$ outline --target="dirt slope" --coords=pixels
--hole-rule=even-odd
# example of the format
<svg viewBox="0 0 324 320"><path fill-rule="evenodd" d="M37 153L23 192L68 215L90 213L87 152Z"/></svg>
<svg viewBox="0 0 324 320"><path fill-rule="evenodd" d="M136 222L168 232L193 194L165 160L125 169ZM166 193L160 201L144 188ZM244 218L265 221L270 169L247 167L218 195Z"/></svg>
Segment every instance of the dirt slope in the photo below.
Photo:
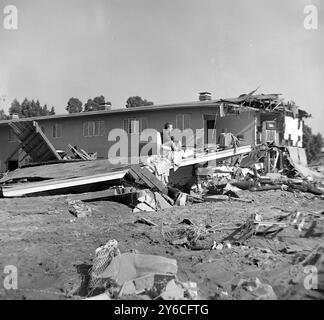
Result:
<svg viewBox="0 0 324 320"><path fill-rule="evenodd" d="M279 299L323 299L323 292L305 289L302 281L293 284L292 278L293 266L300 257L306 256L319 243L323 243L324 224L322 219L317 224L314 233L287 228L272 239L258 236L253 237L245 243L246 247L238 246L221 250L193 250L179 246L172 245L166 235L168 229L176 227L184 218L188 218L197 225L215 225L219 223L243 223L252 213L259 213L267 219L296 210L307 212L321 212L324 208L322 199L311 199L304 196L296 197L291 193L279 191L247 193L248 197L254 199L254 203L223 202L198 204L184 207L176 207L155 213L134 214L127 206L111 202L97 202L89 204L93 209L93 216L86 218L75 219L67 210L66 196L13 199L0 199L0 299L76 299L67 295L80 287L82 276L91 266L96 248L111 239L116 239L119 243L120 252L125 252L134 249L144 253L160 255L177 259L179 271L178 276L181 281L197 281L200 298L212 299L219 298L244 299L253 299L251 295L243 290L232 290L241 278L258 277L261 281L271 285ZM2 272L6 265L15 265L18 269L18 290L5 290L2 284L6 275ZM215 233L201 245L210 247L214 240L218 241L231 231L221 231ZM158 228L133 222L140 216L144 216L158 224ZM296 252L289 254L281 252L286 246L294 247ZM228 296L221 295L222 291L227 292ZM264 248L270 249L267 254Z"/></svg>

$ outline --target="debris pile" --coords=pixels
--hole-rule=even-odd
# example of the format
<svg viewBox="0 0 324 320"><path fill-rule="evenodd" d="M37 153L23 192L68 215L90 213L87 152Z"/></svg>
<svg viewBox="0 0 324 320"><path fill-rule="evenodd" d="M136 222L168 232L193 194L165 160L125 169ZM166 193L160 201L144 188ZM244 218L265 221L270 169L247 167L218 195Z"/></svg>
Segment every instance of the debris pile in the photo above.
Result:
<svg viewBox="0 0 324 320"><path fill-rule="evenodd" d="M97 248L93 265L90 271L90 283L87 289L88 294L86 300L130 299L131 298L157 300L198 300L197 284L192 282L181 282L177 277L178 266L176 260L154 255L150 255L133 252L120 253L117 240L109 240L106 245ZM99 291L101 294L94 294Z"/></svg>
<svg viewBox="0 0 324 320"><path fill-rule="evenodd" d="M221 250L235 246L241 246L245 244L247 240L251 239L253 236L273 239L287 228L292 228L307 237L311 236L319 223L323 222L323 217L321 213L305 213L297 211L284 215L277 216L275 219L263 219L260 213L251 215L249 219L242 223L228 222L230 223L220 223L214 226L199 224L195 224L188 219L185 219L178 225L169 226L164 228L163 236L171 245L182 246L192 250Z"/></svg>
<svg viewBox="0 0 324 320"><path fill-rule="evenodd" d="M92 209L86 204L79 200L73 200L68 202L68 208L69 212L75 216L77 218L82 218L86 217L91 216L92 212Z"/></svg>

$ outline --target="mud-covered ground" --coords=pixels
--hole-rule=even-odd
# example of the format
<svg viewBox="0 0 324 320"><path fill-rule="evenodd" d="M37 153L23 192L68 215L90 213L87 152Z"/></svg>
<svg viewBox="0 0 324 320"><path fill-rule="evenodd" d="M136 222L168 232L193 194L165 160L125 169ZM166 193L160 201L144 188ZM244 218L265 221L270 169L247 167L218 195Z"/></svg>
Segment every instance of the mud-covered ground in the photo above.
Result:
<svg viewBox="0 0 324 320"><path fill-rule="evenodd" d="M324 295L320 290L306 290L302 277L299 281L293 281L296 263L309 254L317 244L324 243L323 200L307 194L296 197L291 193L280 191L245 193L246 198L253 199L253 203L242 203L231 201L196 204L184 207L175 207L159 212L134 214L129 207L113 202L94 202L89 204L94 211L91 217L75 219L67 209L67 196L9 199L0 199L0 299L77 299L70 293L75 292L81 294L80 285L82 277L92 264L96 248L111 239L117 239L121 253L134 249L143 253L159 255L176 259L178 263L178 278L182 281L190 281L197 282L200 299L250 299L255 298L244 290L232 290L240 279L253 278L257 277L264 283L270 284L279 299L323 299ZM254 213L260 213L263 219L270 219L296 210L309 214L320 213L320 217L311 232L305 230L299 231L292 227L286 228L274 237L254 236L241 246L234 246L220 250L207 250L214 240L218 243L223 237L232 232L228 230L217 231L205 240L205 250L194 250L171 244L167 236L169 228L176 228L184 218L188 218L196 225L239 224L245 221ZM15 265L18 271L18 290L6 290L4 285L5 277L4 268L8 265ZM141 216L146 217L159 226L150 226L134 222Z"/></svg>

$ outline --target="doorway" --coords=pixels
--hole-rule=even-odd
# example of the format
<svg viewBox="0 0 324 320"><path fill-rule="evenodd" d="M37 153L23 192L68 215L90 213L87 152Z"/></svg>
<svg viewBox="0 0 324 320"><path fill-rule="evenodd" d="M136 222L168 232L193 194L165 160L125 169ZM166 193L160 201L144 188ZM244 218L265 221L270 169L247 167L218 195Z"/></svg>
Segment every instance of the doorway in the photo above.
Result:
<svg viewBox="0 0 324 320"><path fill-rule="evenodd" d="M205 140L207 144L216 144L217 139L216 138L216 127L215 120L207 119L205 121Z"/></svg>

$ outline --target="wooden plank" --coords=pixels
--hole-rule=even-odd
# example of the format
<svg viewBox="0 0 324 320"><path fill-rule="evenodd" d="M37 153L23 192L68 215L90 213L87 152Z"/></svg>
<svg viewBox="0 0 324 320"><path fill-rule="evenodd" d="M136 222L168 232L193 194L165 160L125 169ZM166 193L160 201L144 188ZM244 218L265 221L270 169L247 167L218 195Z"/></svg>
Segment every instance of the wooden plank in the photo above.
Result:
<svg viewBox="0 0 324 320"><path fill-rule="evenodd" d="M68 146L71 151L82 159L85 160L91 160L90 157L87 156L78 150L70 144L68 144Z"/></svg>
<svg viewBox="0 0 324 320"><path fill-rule="evenodd" d="M250 145L236 148L236 153L234 148L226 150L208 153L208 154L197 155L193 158L182 159L179 165L179 167L181 167L199 163L204 162L206 162L214 160L221 159L251 152L253 148Z"/></svg>
<svg viewBox="0 0 324 320"><path fill-rule="evenodd" d="M208 195L210 196L205 196L204 199L205 201L210 202L225 201L229 200L229 197L226 195Z"/></svg>
<svg viewBox="0 0 324 320"><path fill-rule="evenodd" d="M102 200L109 200L111 197L116 195L117 194L115 189L110 189L112 190L107 190L94 192L90 192L85 194L75 195L70 196L69 199L74 200L78 200L82 201L87 202Z"/></svg>
<svg viewBox="0 0 324 320"><path fill-rule="evenodd" d="M167 188L161 181L156 178L154 174L152 174L149 170L145 168L141 168L141 166L139 165L132 165L130 168L129 173L135 180L139 180L144 182L149 188L153 190L157 190L163 193L163 194L167 194L168 193L168 189Z"/></svg>
<svg viewBox="0 0 324 320"><path fill-rule="evenodd" d="M48 148L49 148L56 159L56 160L60 160L62 159L60 155L59 155L54 147L43 132L39 127L37 122L35 121L33 121L33 124L36 129L36 130L42 138L46 144Z"/></svg>

